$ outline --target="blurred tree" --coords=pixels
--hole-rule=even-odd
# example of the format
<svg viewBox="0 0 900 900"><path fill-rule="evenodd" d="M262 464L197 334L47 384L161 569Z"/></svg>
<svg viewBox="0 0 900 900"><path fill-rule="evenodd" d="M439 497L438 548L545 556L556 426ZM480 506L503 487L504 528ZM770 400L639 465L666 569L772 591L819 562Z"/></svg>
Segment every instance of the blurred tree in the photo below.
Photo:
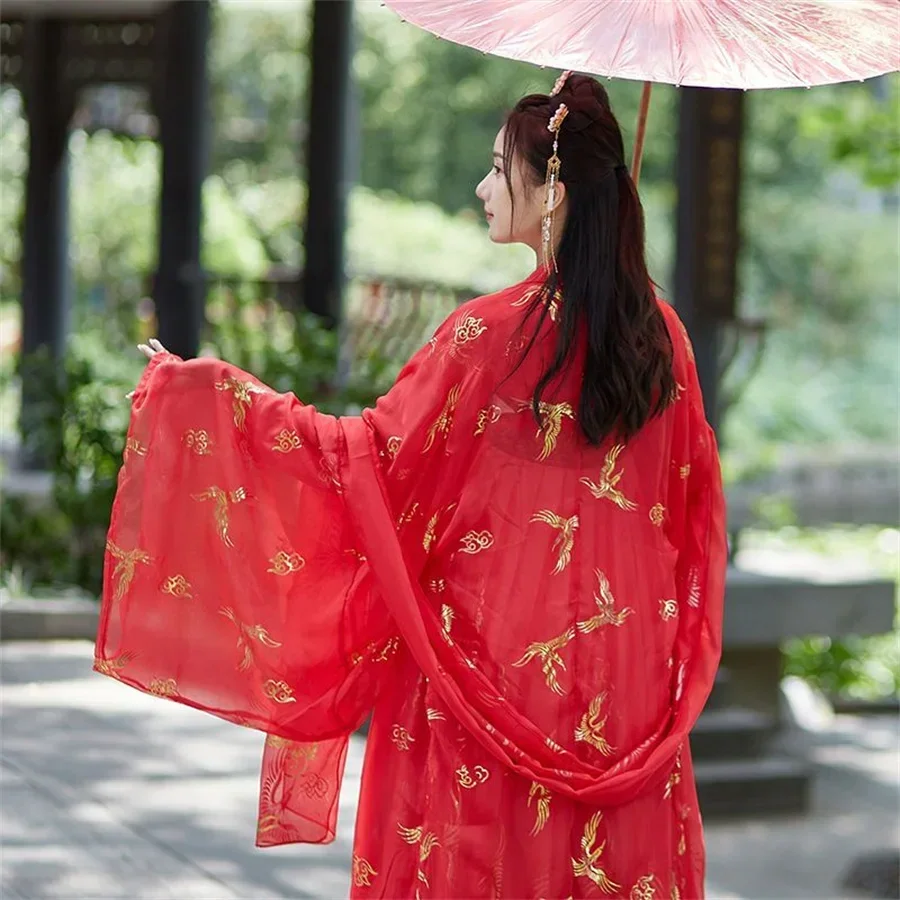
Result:
<svg viewBox="0 0 900 900"><path fill-rule="evenodd" d="M490 150L504 114L524 93L549 91L558 72L485 55L438 39L401 21L395 14L372 3L358 3L360 42L354 68L361 89L363 150L361 180L368 188L394 190L412 199L432 201L449 210L480 207L472 191L491 165ZM673 149L675 88L660 85L654 92L643 178L650 183L668 177ZM641 86L632 82L608 82L613 107L629 139L633 133Z"/></svg>
<svg viewBox="0 0 900 900"><path fill-rule="evenodd" d="M223 3L217 6L210 58L211 99L216 129L212 159L212 171L223 172L231 161L238 159L253 170L253 176L260 181L297 176L305 125L308 72L309 0L290 3Z"/></svg>
<svg viewBox="0 0 900 900"><path fill-rule="evenodd" d="M855 85L839 94L821 94L816 92L810 103L805 104L800 123L803 133L811 138L823 140L828 147L832 159L855 170L871 187L895 189L900 182L900 76L895 74L875 79L863 86Z"/></svg>

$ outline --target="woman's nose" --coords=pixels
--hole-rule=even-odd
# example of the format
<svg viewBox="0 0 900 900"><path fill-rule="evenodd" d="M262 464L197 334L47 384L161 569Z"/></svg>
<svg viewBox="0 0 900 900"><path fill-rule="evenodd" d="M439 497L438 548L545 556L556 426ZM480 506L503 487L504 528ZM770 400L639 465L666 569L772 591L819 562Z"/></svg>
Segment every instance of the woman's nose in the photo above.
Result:
<svg viewBox="0 0 900 900"><path fill-rule="evenodd" d="M486 200L485 191L486 183L487 179L485 177L476 187L475 193L477 198L483 202L487 201Z"/></svg>

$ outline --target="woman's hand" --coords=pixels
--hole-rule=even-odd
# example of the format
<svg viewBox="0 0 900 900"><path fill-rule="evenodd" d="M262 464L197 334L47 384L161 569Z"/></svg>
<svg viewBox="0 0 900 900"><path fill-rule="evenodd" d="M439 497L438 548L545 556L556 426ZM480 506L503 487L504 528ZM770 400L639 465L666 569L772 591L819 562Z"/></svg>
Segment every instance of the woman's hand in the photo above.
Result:
<svg viewBox="0 0 900 900"><path fill-rule="evenodd" d="M164 353L168 352L160 342L154 338L150 338L148 344L139 344L138 348L149 360L159 353Z"/></svg>
<svg viewBox="0 0 900 900"><path fill-rule="evenodd" d="M140 352L148 358L148 360L152 360L158 354L168 352L164 346L155 338L150 338L147 344L141 344L137 345ZM126 399L132 399L134 395L134 390L126 395Z"/></svg>

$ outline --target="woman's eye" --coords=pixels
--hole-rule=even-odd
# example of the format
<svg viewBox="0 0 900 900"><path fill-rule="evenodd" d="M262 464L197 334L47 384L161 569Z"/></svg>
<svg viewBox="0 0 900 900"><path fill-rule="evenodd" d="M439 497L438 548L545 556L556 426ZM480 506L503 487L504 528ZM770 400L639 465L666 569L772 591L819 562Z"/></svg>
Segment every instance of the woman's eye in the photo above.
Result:
<svg viewBox="0 0 900 900"><path fill-rule="evenodd" d="M496 165L493 165L492 168L493 173L499 175L501 172L500 168Z"/></svg>

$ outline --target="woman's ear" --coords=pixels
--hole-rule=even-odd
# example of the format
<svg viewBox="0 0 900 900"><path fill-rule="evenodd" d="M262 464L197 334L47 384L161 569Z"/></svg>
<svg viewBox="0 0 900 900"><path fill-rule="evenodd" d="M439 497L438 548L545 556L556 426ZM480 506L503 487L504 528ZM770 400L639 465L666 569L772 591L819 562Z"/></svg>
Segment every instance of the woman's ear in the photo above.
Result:
<svg viewBox="0 0 900 900"><path fill-rule="evenodd" d="M561 181L557 181L554 190L554 201L551 208L547 211L552 212L558 211L564 203L567 195L566 185Z"/></svg>

